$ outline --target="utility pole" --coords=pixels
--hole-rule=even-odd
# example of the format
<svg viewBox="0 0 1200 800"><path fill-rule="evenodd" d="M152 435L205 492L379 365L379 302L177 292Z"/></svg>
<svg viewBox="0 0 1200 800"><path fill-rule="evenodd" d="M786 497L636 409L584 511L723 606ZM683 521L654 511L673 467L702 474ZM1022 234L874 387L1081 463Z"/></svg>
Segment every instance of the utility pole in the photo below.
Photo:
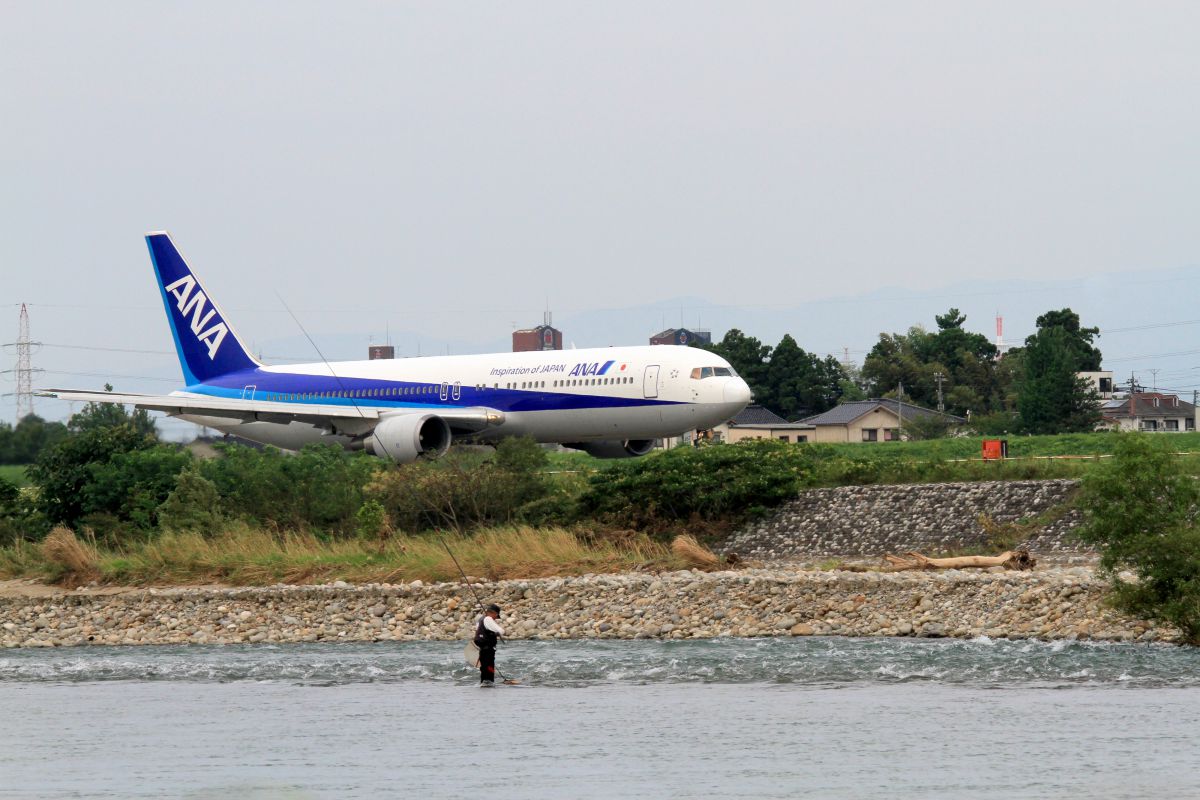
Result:
<svg viewBox="0 0 1200 800"><path fill-rule="evenodd" d="M944 412L945 408L944 407L942 385L945 375L940 372L935 372L934 377L937 383L937 390L938 394L937 409L940 412Z"/></svg>
<svg viewBox="0 0 1200 800"><path fill-rule="evenodd" d="M1161 370L1158 368L1153 368L1148 370L1152 375L1152 391L1157 391L1157 380L1156 382L1157 373Z"/></svg>
<svg viewBox="0 0 1200 800"><path fill-rule="evenodd" d="M903 417L903 385L902 380L898 383L898 404L897 408L898 418L897 439L902 441Z"/></svg>

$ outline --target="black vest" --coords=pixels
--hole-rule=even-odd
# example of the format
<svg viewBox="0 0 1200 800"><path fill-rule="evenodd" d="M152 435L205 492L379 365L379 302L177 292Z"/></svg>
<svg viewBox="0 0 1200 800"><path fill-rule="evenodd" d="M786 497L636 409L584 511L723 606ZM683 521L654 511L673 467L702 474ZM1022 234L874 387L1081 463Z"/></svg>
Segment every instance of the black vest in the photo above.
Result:
<svg viewBox="0 0 1200 800"><path fill-rule="evenodd" d="M482 649L488 648L492 649L496 648L498 637L496 633L485 627L484 620L488 618L486 616L479 619L473 641L476 646Z"/></svg>

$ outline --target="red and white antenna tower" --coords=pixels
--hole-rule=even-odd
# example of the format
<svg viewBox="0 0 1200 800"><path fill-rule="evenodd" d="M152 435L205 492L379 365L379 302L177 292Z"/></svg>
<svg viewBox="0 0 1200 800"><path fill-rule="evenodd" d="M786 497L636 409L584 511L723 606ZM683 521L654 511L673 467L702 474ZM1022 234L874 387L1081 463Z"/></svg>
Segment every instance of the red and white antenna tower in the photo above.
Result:
<svg viewBox="0 0 1200 800"><path fill-rule="evenodd" d="M1010 346L1003 341L1003 318L997 310L996 319L996 345L998 352L998 356L1002 356L1006 353Z"/></svg>

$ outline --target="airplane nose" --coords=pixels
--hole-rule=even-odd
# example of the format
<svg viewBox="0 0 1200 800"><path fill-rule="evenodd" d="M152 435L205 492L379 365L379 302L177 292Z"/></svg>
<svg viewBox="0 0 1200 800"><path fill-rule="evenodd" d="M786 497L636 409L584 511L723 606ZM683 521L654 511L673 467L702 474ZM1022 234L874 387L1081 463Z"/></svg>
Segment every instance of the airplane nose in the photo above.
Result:
<svg viewBox="0 0 1200 800"><path fill-rule="evenodd" d="M727 380L723 392L725 403L736 403L744 405L749 403L751 399L751 391L747 383L742 378L734 378Z"/></svg>

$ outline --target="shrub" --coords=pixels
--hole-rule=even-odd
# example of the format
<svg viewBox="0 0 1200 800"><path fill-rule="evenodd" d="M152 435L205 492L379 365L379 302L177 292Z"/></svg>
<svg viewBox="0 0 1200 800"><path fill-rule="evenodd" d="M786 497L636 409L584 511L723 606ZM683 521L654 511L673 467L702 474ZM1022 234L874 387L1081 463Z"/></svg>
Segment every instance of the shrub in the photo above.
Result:
<svg viewBox="0 0 1200 800"><path fill-rule="evenodd" d="M49 528L44 517L37 509L34 489L21 489L9 481L0 478L0 547L6 547L20 542L33 540L41 537Z"/></svg>
<svg viewBox="0 0 1200 800"><path fill-rule="evenodd" d="M107 514L141 531L153 530L158 524L157 511L175 487L178 475L193 461L189 451L167 445L156 445L150 448L115 453L106 461L88 464L88 478L81 488L83 517Z"/></svg>
<svg viewBox="0 0 1200 800"><path fill-rule="evenodd" d="M175 486L157 510L159 526L164 530L178 532L193 532L211 536L219 532L225 522L220 496L214 483L201 475L198 469L193 466L180 472L176 477Z"/></svg>
<svg viewBox="0 0 1200 800"><path fill-rule="evenodd" d="M1079 532L1080 538L1101 548L1101 568L1111 577L1116 605L1133 614L1163 620L1180 628L1187 642L1200 645L1200 530L1196 518L1200 487L1194 479L1186 475L1161 442L1141 434L1126 434L1118 439L1113 459L1085 477L1080 501L1087 517ZM1124 580L1119 574L1128 569L1136 579Z"/></svg>
<svg viewBox="0 0 1200 800"><path fill-rule="evenodd" d="M812 450L765 439L735 444L696 448L680 448L634 461L624 461L593 475L580 501L581 510L617 522L661 529L696 516L705 521L737 518L757 507L770 508L792 497L808 481Z"/></svg>
<svg viewBox="0 0 1200 800"><path fill-rule="evenodd" d="M451 455L438 462L416 462L380 472L366 488L366 495L379 503L387 512L396 528L410 532L442 528L465 531L482 524L503 524L515 520L524 492L524 478L488 463L469 464Z"/></svg>
<svg viewBox="0 0 1200 800"><path fill-rule="evenodd" d="M203 462L200 468L201 475L216 485L226 512L253 522L268 523L293 529L309 526L345 534L356 531L356 514L364 499L364 488L383 464L377 458L361 453L348 453L335 445L309 445L296 454L287 454L270 447L259 450L237 445L218 445L222 457Z"/></svg>
<svg viewBox="0 0 1200 800"><path fill-rule="evenodd" d="M445 528L462 532L483 525L504 525L519 521L540 524L563 522L571 516L573 501L567 492L555 492L556 485L544 471L548 460L545 451L529 437L502 439L492 460L481 459L475 451L455 448L439 461L420 461L380 471L366 488L366 496L381 505L396 528L408 532Z"/></svg>
<svg viewBox="0 0 1200 800"><path fill-rule="evenodd" d="M360 507L356 513L357 534L362 538L386 539L390 533L390 526L387 513L382 504L375 500L367 500Z"/></svg>
<svg viewBox="0 0 1200 800"><path fill-rule="evenodd" d="M130 424L118 424L110 427L93 427L68 437L42 452L37 461L27 469L27 475L38 490L39 507L51 522L73 525L85 514L97 510L88 506L87 488L97 479L91 465L105 464L115 455L156 447L156 440Z"/></svg>

